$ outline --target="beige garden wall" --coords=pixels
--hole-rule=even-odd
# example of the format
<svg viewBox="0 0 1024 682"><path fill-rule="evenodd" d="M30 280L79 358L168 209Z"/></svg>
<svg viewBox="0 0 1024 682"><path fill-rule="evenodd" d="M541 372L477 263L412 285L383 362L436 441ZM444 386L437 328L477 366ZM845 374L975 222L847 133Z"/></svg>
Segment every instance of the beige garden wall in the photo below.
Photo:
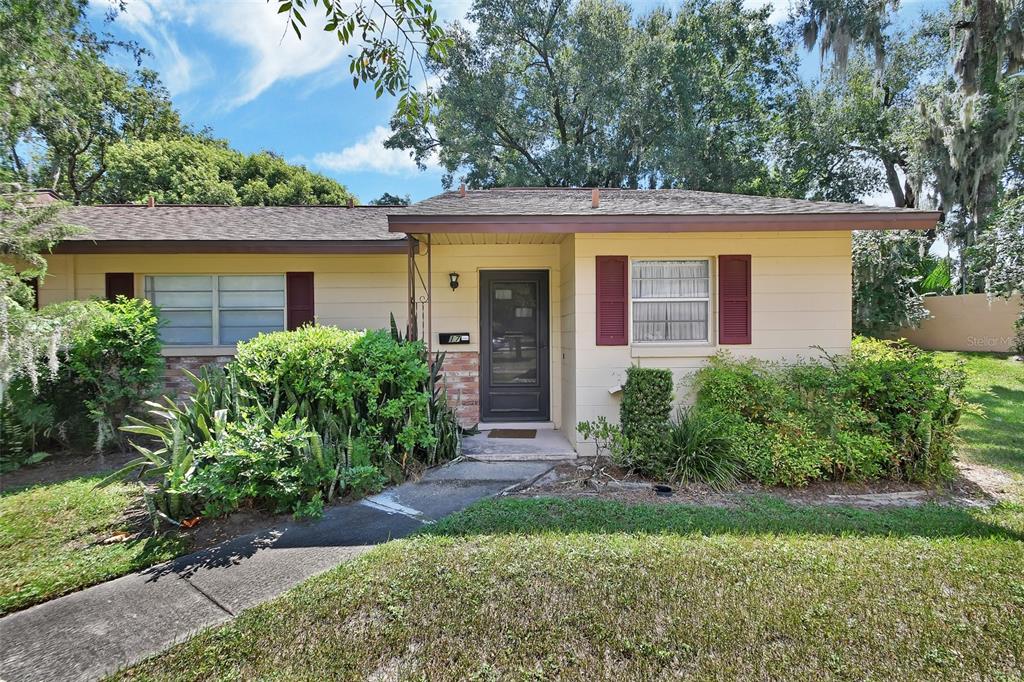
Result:
<svg viewBox="0 0 1024 682"><path fill-rule="evenodd" d="M917 329L902 329L895 335L905 338L919 347L931 350L943 350L1009 352L1013 343L1014 323L1021 311L1021 294L1008 299L995 299L990 301L985 294L968 294L966 295L925 297L924 304L930 315Z"/></svg>
<svg viewBox="0 0 1024 682"><path fill-rule="evenodd" d="M633 365L671 368L675 377L677 402L689 402L693 372L705 364L707 358L724 348L739 358L753 356L775 360L820 356L811 346L820 345L831 353L848 353L852 333L851 236L849 232L761 232L716 234L706 233L666 234L576 234L572 255L575 266L574 293L577 326L575 330L576 420L587 420L602 416L617 422L621 393L614 391L624 382L626 369ZM663 345L596 346L596 259L597 255L626 255L633 258L711 258L712 264L711 343L696 345L667 344ZM750 254L752 258L752 345L719 346L715 337L717 327L715 258L722 254ZM593 453L592 444L578 443L580 453Z"/></svg>

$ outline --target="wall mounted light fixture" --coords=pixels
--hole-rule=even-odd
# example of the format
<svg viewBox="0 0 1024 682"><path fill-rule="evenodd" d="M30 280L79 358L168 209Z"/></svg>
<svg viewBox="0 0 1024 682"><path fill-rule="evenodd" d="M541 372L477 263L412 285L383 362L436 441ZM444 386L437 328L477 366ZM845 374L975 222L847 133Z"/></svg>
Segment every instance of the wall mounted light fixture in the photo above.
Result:
<svg viewBox="0 0 1024 682"><path fill-rule="evenodd" d="M453 292L458 288L459 284L459 273L455 272L449 273L450 286Z"/></svg>

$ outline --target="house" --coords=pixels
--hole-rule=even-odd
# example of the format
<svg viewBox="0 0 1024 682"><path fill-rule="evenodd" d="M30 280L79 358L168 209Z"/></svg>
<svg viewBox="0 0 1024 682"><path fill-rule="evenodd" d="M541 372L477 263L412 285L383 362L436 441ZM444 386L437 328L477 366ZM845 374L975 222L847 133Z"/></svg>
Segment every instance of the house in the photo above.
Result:
<svg viewBox="0 0 1024 682"><path fill-rule="evenodd" d="M99 296L145 296L161 306L170 385L181 382L180 369L228 360L239 340L313 321L348 328L385 328L392 313L402 326L415 319L415 328L434 351L446 351L445 381L462 422L552 422L583 452L573 430L578 420L618 416L619 387L630 364L667 367L682 381L708 357L725 348L737 356L779 359L809 355L813 345L837 354L849 350L851 335L851 231L855 229L926 229L936 224L936 212L677 190L529 189L451 191L407 207L254 207L137 205L72 207L64 218L89 232L60 244L50 258L50 274L39 290L41 304Z"/></svg>

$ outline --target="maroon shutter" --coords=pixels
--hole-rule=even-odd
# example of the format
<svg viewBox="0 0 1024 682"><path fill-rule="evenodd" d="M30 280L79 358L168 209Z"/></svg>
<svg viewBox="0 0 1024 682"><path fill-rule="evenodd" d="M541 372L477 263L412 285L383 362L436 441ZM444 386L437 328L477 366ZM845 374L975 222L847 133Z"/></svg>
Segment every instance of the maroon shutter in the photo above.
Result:
<svg viewBox="0 0 1024 682"><path fill-rule="evenodd" d="M752 344L751 321L751 255L720 255L718 259L719 301L719 344Z"/></svg>
<svg viewBox="0 0 1024 682"><path fill-rule="evenodd" d="M134 298L134 273L106 273L105 280L105 296L108 301L114 301L119 296L124 296L128 298Z"/></svg>
<svg viewBox="0 0 1024 682"><path fill-rule="evenodd" d="M628 345L628 314L629 292L628 256L596 256L596 293L597 301L596 310L597 330L596 341L597 345Z"/></svg>
<svg viewBox="0 0 1024 682"><path fill-rule="evenodd" d="M303 325L314 321L314 299L313 272L288 272L286 276L287 298L287 328L292 331Z"/></svg>

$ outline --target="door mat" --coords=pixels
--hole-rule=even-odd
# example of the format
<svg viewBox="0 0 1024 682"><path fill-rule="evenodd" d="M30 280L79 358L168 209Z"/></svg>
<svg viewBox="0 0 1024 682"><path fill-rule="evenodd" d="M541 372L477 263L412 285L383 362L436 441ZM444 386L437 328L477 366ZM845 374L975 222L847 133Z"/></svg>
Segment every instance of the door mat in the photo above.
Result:
<svg viewBox="0 0 1024 682"><path fill-rule="evenodd" d="M536 429L493 429L488 432L488 438L508 438L531 439L535 438L536 434Z"/></svg>

